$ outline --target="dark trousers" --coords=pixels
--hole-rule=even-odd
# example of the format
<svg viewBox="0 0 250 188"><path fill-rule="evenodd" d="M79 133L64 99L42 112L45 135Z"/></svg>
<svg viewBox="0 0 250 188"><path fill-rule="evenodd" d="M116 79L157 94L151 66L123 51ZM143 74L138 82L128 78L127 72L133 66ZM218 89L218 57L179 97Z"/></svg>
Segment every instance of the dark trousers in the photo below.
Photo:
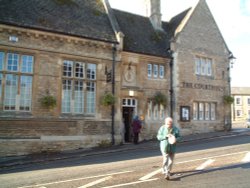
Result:
<svg viewBox="0 0 250 188"><path fill-rule="evenodd" d="M134 144L138 144L139 137L139 133L134 133L134 142L133 140Z"/></svg>

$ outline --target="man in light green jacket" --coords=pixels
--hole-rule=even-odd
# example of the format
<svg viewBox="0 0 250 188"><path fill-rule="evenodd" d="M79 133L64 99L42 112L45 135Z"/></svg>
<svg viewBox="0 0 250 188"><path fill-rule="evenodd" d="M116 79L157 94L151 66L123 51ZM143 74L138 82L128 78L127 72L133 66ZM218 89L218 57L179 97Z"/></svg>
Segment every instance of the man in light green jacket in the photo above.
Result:
<svg viewBox="0 0 250 188"><path fill-rule="evenodd" d="M160 149L163 156L163 165L162 170L167 180L170 178L172 166L176 150L176 142L174 141L179 141L180 139L180 133L179 129L175 126L172 125L172 118L168 117L165 120L165 124L161 126L159 130L158 131L157 138L160 142ZM171 143L173 139L174 143Z"/></svg>

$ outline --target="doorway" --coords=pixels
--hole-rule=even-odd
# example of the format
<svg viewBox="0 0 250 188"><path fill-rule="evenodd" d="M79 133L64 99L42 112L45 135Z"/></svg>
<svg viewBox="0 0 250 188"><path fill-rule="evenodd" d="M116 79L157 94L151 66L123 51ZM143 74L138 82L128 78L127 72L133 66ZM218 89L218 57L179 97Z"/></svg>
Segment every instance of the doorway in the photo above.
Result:
<svg viewBox="0 0 250 188"><path fill-rule="evenodd" d="M131 126L133 118L134 108L132 107L123 107L123 117L125 129L125 133L124 135L125 139L124 137L125 142L131 142L132 140L132 133Z"/></svg>

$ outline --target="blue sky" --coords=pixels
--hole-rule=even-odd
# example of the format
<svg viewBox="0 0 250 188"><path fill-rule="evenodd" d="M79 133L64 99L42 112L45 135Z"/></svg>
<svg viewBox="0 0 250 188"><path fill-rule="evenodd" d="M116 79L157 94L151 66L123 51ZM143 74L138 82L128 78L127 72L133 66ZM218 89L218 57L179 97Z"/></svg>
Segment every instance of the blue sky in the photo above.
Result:
<svg viewBox="0 0 250 188"><path fill-rule="evenodd" d="M232 81L231 84L234 87L250 87L250 61L248 55L250 56L250 0L206 0L206 1L223 36L229 48L233 53L236 58L237 58L231 72ZM162 20L168 21L172 17L188 8L196 5L198 0L161 0L162 6ZM109 0L112 7L126 11L131 12L142 15L146 15L146 11L145 0Z"/></svg>

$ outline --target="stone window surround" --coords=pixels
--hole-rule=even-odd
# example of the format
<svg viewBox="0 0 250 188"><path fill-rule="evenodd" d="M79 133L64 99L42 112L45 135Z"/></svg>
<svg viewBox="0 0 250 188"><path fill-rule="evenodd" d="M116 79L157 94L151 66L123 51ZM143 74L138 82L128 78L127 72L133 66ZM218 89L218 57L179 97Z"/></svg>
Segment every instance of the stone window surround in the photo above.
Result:
<svg viewBox="0 0 250 188"><path fill-rule="evenodd" d="M165 75L165 66L161 64L152 63L148 63L147 66L147 75L149 79L164 79ZM157 67L157 70L154 69Z"/></svg>
<svg viewBox="0 0 250 188"><path fill-rule="evenodd" d="M0 97L0 101L3 105L2 108L4 111L15 112L31 112L32 102L32 87L34 67L34 54L27 53L23 52L6 50L1 50L0 48L0 53L4 54L0 60L1 62L2 60L0 73L1 75L1 86L0 90L1 92ZM6 89L6 83L7 77L8 75L10 79L13 76L17 78L16 82L17 84L16 88L17 87L15 92L17 93L14 99L15 101L15 106L8 109L7 106L4 105L5 101L4 97L5 93L2 97L1 95L3 89ZM10 56L8 55L13 55L17 57L16 62L17 60L17 64L10 64L12 65L7 64L9 60ZM25 96L30 96L30 98L25 98Z"/></svg>
<svg viewBox="0 0 250 188"><path fill-rule="evenodd" d="M67 80L70 81L71 85L71 91L69 111L65 111L65 108L63 111L64 106L62 105L62 113L65 114L73 114L78 115L76 114L87 115L92 115L95 113L96 107L96 86L97 68L97 64L87 61L78 61L66 59L64 59L63 62L68 62L72 62L72 69L70 75L67 68L66 72L65 73L63 68L63 70L62 85L66 79ZM75 97L75 82L80 82L84 83L82 88L84 93L82 104L82 110L79 110L80 108L79 107L79 103L74 101ZM88 66L92 66L93 65L95 66L94 73L88 72ZM79 71L79 66L77 66L79 63L85 67L82 67L83 74L82 75ZM90 97L89 99L90 95L86 94L88 89L92 91L91 99ZM74 104L78 104L78 107L75 106ZM76 112L76 107L77 109L78 108L78 112ZM62 104L63 104L63 98L62 100ZM62 86L63 90L64 86ZM78 76L81 75L83 76ZM64 63L63 64L64 67Z"/></svg>

